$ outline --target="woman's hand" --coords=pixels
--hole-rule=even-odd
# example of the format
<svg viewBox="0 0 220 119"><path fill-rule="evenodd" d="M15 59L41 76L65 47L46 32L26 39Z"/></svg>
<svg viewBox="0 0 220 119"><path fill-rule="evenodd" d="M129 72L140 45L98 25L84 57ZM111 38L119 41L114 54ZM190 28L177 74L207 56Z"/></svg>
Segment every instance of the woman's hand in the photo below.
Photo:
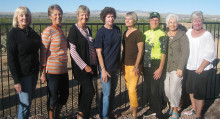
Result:
<svg viewBox="0 0 220 119"><path fill-rule="evenodd" d="M139 68L134 66L133 70L131 71L135 73L135 76L139 76Z"/></svg>
<svg viewBox="0 0 220 119"><path fill-rule="evenodd" d="M42 73L40 80L41 80L41 83L46 83L47 79L46 78L46 73Z"/></svg>
<svg viewBox="0 0 220 119"><path fill-rule="evenodd" d="M182 77L183 75L183 71L179 69L177 69L176 73L178 77Z"/></svg>
<svg viewBox="0 0 220 119"><path fill-rule="evenodd" d="M18 93L22 92L21 85L20 83L16 84L14 86L15 90L16 88L17 93Z"/></svg>
<svg viewBox="0 0 220 119"><path fill-rule="evenodd" d="M92 68L91 67L87 65L85 68L85 70L88 74L89 73L93 74Z"/></svg>
<svg viewBox="0 0 220 119"><path fill-rule="evenodd" d="M107 83L108 81L108 77L111 77L109 73L104 69L106 68L102 69L102 79L104 83Z"/></svg>
<svg viewBox="0 0 220 119"><path fill-rule="evenodd" d="M154 77L153 75L154 80L157 80L161 77L162 73L162 69L158 68L154 73Z"/></svg>
<svg viewBox="0 0 220 119"><path fill-rule="evenodd" d="M204 68L203 67L199 67L195 72L198 74L201 74L203 72Z"/></svg>

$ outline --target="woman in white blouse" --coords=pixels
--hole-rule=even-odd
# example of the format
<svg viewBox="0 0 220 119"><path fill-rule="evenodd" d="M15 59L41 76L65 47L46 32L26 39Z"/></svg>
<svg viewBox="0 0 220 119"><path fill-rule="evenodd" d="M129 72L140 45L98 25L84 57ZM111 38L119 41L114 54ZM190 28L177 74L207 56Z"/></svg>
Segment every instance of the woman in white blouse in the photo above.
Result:
<svg viewBox="0 0 220 119"><path fill-rule="evenodd" d="M196 114L196 119L201 119L201 112L203 108L204 102L206 95L206 85L207 81L211 78L211 73L213 66L212 62L215 58L215 47L214 40L210 32L206 31L202 26L203 26L203 13L200 11L196 11L192 13L192 24L193 28L188 30L186 34L188 36L190 47L190 52L187 65L187 74L186 89L190 96L191 101L192 105L192 109L189 110L184 112L184 114L189 115Z"/></svg>

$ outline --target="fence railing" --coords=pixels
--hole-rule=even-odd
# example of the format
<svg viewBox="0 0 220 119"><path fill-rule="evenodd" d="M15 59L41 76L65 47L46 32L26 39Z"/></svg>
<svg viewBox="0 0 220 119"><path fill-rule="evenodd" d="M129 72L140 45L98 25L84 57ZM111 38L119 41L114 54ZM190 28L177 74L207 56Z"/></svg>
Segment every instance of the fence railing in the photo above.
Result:
<svg viewBox="0 0 220 119"><path fill-rule="evenodd" d="M1 48L0 51L0 118L5 117L13 117L17 115L18 97L14 88L14 84L10 73L7 64L7 57L5 49L6 45L7 34L11 29L11 24L5 23L0 23L0 34L1 34L0 38L1 42L0 43ZM214 63L215 69L213 73L212 78L208 83L208 87L207 94L208 92L207 98L214 98L219 96L219 86L220 78L219 80L220 68L220 51L219 46L220 42L219 41L220 37L219 32L220 34L220 23L204 23L204 28L211 32L215 40L216 46L216 55L217 57ZM78 101L79 85L78 81L74 80L71 70L71 63L68 63L69 73L70 78L69 83L69 90L70 92L68 101L66 105L62 111L62 114L65 116L73 114L78 108ZM47 93L46 84L41 84L39 80L36 88L34 100L32 102L31 115L47 115L47 108L46 104L47 100ZM118 85L116 91L116 101L114 105L116 109L123 108L128 105L128 98L125 84L123 80L124 76L120 71L119 76ZM100 79L96 79L93 81L96 92L93 102L92 107L92 113L95 114L97 113L99 99L101 91L101 86ZM139 102L142 107L145 105L144 101L145 99L143 85L143 77L141 77L138 84L138 92ZM34 23L30 26L40 35L43 30L50 24L48 23ZM87 25L91 30L94 38L97 30L104 24L100 23L88 23ZM149 29L149 23L137 23L136 26L139 30L143 32ZM70 27L74 24L70 23L62 23L62 29L67 37ZM126 26L122 23L115 23L120 28L122 34L126 30ZM162 23L160 25L161 29L166 29L166 24Z"/></svg>

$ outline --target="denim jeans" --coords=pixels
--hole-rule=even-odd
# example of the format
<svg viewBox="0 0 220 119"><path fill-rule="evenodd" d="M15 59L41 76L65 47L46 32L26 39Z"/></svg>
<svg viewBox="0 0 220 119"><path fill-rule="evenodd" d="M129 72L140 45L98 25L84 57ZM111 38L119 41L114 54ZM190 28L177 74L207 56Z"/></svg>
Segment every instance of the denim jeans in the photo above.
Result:
<svg viewBox="0 0 220 119"><path fill-rule="evenodd" d="M30 115L30 110L31 102L33 97L34 91L35 90L38 78L38 72L37 74L33 74L30 76L23 77L21 78L21 82L22 92L18 93L20 102L19 101L18 116L17 118L20 119L28 119Z"/></svg>
<svg viewBox="0 0 220 119"><path fill-rule="evenodd" d="M113 110L113 105L114 105L113 103L115 95L115 90L117 85L118 79L118 72L116 71L111 71L107 73L109 73L111 77L108 77L108 81L107 83L103 82L102 77L102 73L100 70L101 75L102 91L101 101L100 106L100 115L103 119L108 118L108 114Z"/></svg>

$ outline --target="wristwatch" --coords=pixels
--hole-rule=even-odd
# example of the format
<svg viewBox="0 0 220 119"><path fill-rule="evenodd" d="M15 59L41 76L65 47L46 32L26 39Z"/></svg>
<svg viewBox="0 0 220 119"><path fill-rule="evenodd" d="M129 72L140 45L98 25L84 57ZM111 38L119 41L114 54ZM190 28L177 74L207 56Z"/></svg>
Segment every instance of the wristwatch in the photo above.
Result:
<svg viewBox="0 0 220 119"><path fill-rule="evenodd" d="M101 70L105 68L105 66L103 66L102 65Z"/></svg>

